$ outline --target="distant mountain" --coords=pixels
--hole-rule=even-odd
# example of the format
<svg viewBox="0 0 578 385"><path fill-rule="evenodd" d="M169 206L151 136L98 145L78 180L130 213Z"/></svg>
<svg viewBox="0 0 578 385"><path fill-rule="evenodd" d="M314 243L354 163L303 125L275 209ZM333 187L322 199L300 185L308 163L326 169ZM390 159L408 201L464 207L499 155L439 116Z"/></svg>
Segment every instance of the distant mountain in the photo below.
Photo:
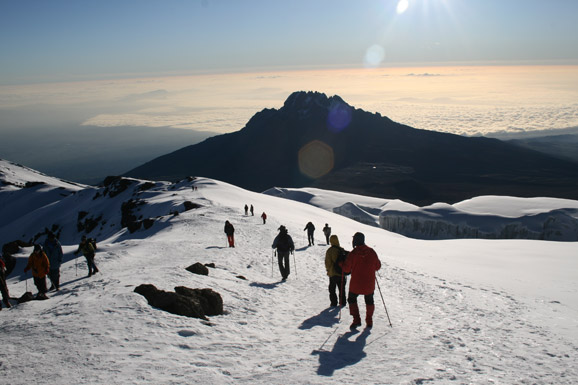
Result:
<svg viewBox="0 0 578 385"><path fill-rule="evenodd" d="M556 135L518 139L509 140L510 143L538 151L560 158L578 162L578 134L567 134L563 135Z"/></svg>
<svg viewBox="0 0 578 385"><path fill-rule="evenodd" d="M421 205L438 201L455 202L481 195L545 196L578 199L578 164L556 158L495 139L483 138L469 138L451 134L421 130L394 122L386 117L354 108L337 96L329 97L319 92L294 92L280 109L266 109L254 115L242 130L214 137L155 159L124 174L136 178L174 181L190 175L204 176L222 180L255 191L263 191L273 186L296 187L309 186L391 199L395 198Z"/></svg>

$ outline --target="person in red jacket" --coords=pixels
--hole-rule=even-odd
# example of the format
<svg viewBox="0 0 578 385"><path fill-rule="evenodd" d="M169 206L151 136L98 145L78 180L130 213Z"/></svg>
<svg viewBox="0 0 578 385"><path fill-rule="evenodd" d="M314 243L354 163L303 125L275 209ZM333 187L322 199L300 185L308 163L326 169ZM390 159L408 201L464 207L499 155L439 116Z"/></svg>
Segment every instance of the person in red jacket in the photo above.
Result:
<svg viewBox="0 0 578 385"><path fill-rule="evenodd" d="M353 321L349 328L354 329L361 326L361 321L357 298L360 295L364 295L366 306L366 326L370 329L373 325L372 317L375 309L374 300L374 294L376 278L375 274L381 267L381 263L377 255L373 249L365 245L365 238L364 234L358 232L353 237L352 245L354 249L349 254L342 267L343 273L351 273L351 277L348 298L350 313L353 317Z"/></svg>
<svg viewBox="0 0 578 385"><path fill-rule="evenodd" d="M25 273L32 268L32 273L35 284L39 292L38 295L45 295L47 291L46 277L49 272L50 267L48 258L44 252L39 244L35 244L34 249L32 253L29 257L28 262L24 270Z"/></svg>

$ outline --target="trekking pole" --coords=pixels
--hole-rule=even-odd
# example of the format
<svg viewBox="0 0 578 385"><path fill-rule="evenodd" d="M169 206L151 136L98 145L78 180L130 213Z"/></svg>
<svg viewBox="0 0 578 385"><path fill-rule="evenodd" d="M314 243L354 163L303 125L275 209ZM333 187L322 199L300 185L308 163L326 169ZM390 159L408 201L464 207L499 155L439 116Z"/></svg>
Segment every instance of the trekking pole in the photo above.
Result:
<svg viewBox="0 0 578 385"><path fill-rule="evenodd" d="M384 300L377 277L376 276L376 281L378 288L386 313L389 323L390 327L392 327L392 325L388 312L387 308L385 304Z"/></svg>
<svg viewBox="0 0 578 385"><path fill-rule="evenodd" d="M294 259L295 273L295 277L297 277L297 268L295 256L294 252L292 252Z"/></svg>
<svg viewBox="0 0 578 385"><path fill-rule="evenodd" d="M273 278L274 270L274 260L275 250L272 250L272 261L271 268L272 269L271 272L272 270L271 274Z"/></svg>
<svg viewBox="0 0 578 385"><path fill-rule="evenodd" d="M339 321L341 318L341 311L344 304L344 303L341 302L343 298L344 283L343 278L344 280L344 274L342 270L341 277L340 287L339 294L339 302L338 300L339 306Z"/></svg>

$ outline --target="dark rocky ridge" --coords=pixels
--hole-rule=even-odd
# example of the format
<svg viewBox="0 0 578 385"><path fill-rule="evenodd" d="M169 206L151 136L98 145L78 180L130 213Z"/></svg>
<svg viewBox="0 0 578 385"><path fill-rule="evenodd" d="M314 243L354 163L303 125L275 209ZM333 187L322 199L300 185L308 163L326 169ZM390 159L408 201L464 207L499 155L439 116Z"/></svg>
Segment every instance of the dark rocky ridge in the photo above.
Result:
<svg viewBox="0 0 578 385"><path fill-rule="evenodd" d="M442 201L450 203L481 195L545 196L578 199L578 164L504 142L497 139L469 137L417 129L397 123L379 114L371 113L350 106L337 96L330 97L316 92L294 92L280 109L266 109L254 115L242 130L232 133L216 136L155 159L124 174L136 178L175 181L191 174L222 180L253 191L263 191L273 186L292 187L309 186L393 199L395 198L421 205ZM313 179L300 172L299 151L311 141L323 142L333 153L332 169L326 174ZM324 161L314 158L312 163Z"/></svg>

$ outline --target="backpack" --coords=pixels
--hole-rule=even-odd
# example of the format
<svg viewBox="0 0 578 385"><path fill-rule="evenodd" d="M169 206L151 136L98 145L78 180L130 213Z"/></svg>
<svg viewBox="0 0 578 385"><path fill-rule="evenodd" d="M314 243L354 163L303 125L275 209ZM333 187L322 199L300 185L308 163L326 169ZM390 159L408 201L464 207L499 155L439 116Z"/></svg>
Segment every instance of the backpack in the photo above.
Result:
<svg viewBox="0 0 578 385"><path fill-rule="evenodd" d="M97 250L97 246L95 238L89 238L89 240L88 240L92 246L95 252Z"/></svg>
<svg viewBox="0 0 578 385"><path fill-rule="evenodd" d="M283 234L279 234L277 241L276 247L278 251L290 251L291 247L289 240L289 235L286 233L281 233Z"/></svg>
<svg viewBox="0 0 578 385"><path fill-rule="evenodd" d="M343 263L346 259L349 253L344 249L342 247L338 247L339 253L337 258L334 264L334 271L340 275L344 274L341 267L338 263ZM347 273L344 275L348 275L351 273ZM338 246L333 246L336 247Z"/></svg>

